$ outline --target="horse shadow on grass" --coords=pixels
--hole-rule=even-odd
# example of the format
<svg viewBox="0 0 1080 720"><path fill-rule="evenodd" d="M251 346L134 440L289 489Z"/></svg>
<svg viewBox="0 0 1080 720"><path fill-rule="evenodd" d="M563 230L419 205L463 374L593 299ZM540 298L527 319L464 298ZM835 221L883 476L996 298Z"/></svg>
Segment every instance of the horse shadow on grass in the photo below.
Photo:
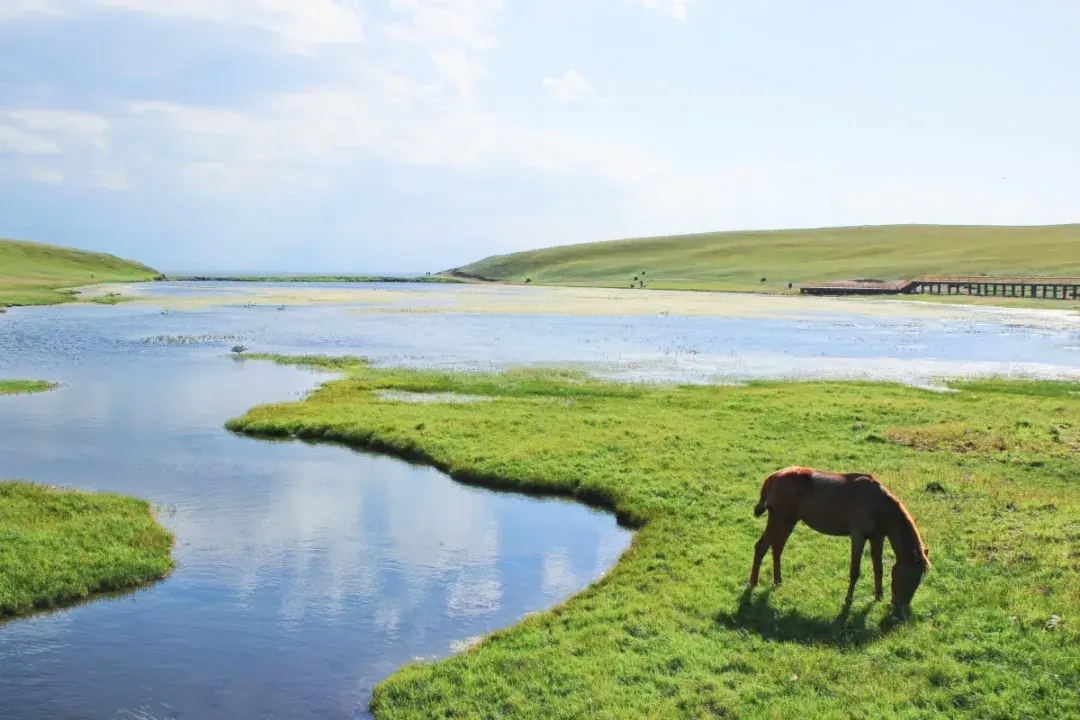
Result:
<svg viewBox="0 0 1080 720"><path fill-rule="evenodd" d="M771 588L760 591L755 595L751 588L747 588L740 597L734 612L722 611L716 615L717 625L728 629L756 634L768 641L839 647L861 647L881 639L905 622L890 612L879 624L867 623L869 614L878 603L870 602L856 608L843 607L833 620L805 614L797 610L779 611L770 605Z"/></svg>

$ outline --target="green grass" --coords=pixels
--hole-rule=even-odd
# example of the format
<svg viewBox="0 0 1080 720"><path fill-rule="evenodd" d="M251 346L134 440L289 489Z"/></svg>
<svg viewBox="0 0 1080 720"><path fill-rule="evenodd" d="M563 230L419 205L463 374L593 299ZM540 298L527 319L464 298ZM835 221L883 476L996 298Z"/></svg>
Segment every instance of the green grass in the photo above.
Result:
<svg viewBox="0 0 1080 720"><path fill-rule="evenodd" d="M903 225L746 232L728 232L614 241L556 247L493 257L459 268L466 273L498 281L566 285L628 287L635 276L643 277L646 288L665 289L787 291L787 284L831 280L866 278L903 281L922 274L991 274L1080 276L1080 224L1037 227L954 226Z"/></svg>
<svg viewBox="0 0 1080 720"><path fill-rule="evenodd" d="M170 556L173 537L154 520L146 501L118 495L87 493L41 486L29 483L0 481L0 617L23 614L83 599L97 593L128 588L167 576L173 566Z"/></svg>
<svg viewBox="0 0 1080 720"><path fill-rule="evenodd" d="M75 300L75 295L71 288L104 282L132 282L150 280L162 277L158 272L146 266L109 255L37 243L0 239L0 310L5 306L38 305L55 304Z"/></svg>
<svg viewBox="0 0 1080 720"><path fill-rule="evenodd" d="M639 531L614 570L565 603L487 638L477 648L439 662L408 665L377 686L371 706L380 720L411 718L673 718L678 717L799 718L1073 718L1080 703L1080 499L1079 483L1080 384L993 382L959 384L957 393L934 393L886 383L758 383L743 387L610 384L568 372L522 371L491 375L372 368L361 362L319 360L320 367L346 373L303 401L259 407L227 424L234 432L338 441L432 464L461 481L496 488L559 493L608 509ZM839 619L847 578L850 543L799 527L785 551L785 585L772 590L767 577L752 595L745 588L754 544L765 522L751 515L764 475L789 464L874 472L910 507L931 550L932 568L915 598L910 622L894 621L887 606L873 602L868 560L850 617ZM494 401L475 404L420 404L379 399L384 390L494 396Z"/></svg>
<svg viewBox="0 0 1080 720"><path fill-rule="evenodd" d="M7 395L25 394L49 391L58 387L55 383L44 381L4 380L0 379L0 396Z"/></svg>

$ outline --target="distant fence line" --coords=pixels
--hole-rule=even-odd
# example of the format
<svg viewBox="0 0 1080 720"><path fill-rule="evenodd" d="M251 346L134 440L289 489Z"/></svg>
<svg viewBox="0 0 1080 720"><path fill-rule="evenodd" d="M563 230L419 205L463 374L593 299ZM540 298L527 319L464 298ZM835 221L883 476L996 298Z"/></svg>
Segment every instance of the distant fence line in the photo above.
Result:
<svg viewBox="0 0 1080 720"><path fill-rule="evenodd" d="M1006 297L1072 300L1080 299L1080 277L998 277L976 276L924 276L899 283L860 281L841 281L803 285L800 289L802 294L815 295L894 295L899 294L940 295L964 295L988 297Z"/></svg>

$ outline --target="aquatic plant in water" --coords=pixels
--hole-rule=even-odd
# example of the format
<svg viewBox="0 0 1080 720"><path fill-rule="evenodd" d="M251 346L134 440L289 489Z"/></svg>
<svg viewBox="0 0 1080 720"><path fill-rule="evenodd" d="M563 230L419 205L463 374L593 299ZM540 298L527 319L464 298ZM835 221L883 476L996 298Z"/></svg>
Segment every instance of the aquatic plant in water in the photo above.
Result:
<svg viewBox="0 0 1080 720"><path fill-rule="evenodd" d="M239 336L230 334L210 334L188 335L163 335L151 336L140 338L138 342L150 344L180 345L197 344L213 344L239 340Z"/></svg>

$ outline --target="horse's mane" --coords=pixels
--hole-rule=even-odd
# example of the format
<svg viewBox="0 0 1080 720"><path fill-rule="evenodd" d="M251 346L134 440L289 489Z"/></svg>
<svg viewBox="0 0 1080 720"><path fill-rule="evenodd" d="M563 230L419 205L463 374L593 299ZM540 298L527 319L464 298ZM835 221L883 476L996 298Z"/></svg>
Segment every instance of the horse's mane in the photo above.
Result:
<svg viewBox="0 0 1080 720"><path fill-rule="evenodd" d="M884 497L897 511L903 522L907 526L915 541L915 550L920 564L925 568L930 568L930 562L926 553L926 549L914 519L902 501L898 498L887 488L871 475L867 475L868 479L877 484L880 488Z"/></svg>

